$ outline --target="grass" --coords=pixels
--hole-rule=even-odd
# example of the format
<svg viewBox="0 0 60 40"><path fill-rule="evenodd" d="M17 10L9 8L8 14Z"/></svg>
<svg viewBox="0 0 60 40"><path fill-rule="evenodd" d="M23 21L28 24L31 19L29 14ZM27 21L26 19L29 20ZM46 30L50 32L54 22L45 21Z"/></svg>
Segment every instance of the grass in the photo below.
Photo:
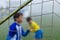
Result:
<svg viewBox="0 0 60 40"><path fill-rule="evenodd" d="M51 26L52 21L51 23L52 20L52 16L50 15L45 15L42 17L43 21L42 19L42 26L44 27L40 28L43 30L44 37L43 40L60 40L60 30L59 32L60 28L60 19L56 16L54 14L53 22L53 26ZM0 40L5 40L8 32L8 28L9 24L8 23L9 21L6 21L5 23L0 26ZM23 37L23 40L33 40L34 36L34 33L30 33L27 37ZM41 16L37 16L39 17L32 17L34 21L36 21L40 26L41 23ZM23 27L25 31L26 30L28 25L25 19L24 20L22 24ZM10 25L13 21L10 19Z"/></svg>

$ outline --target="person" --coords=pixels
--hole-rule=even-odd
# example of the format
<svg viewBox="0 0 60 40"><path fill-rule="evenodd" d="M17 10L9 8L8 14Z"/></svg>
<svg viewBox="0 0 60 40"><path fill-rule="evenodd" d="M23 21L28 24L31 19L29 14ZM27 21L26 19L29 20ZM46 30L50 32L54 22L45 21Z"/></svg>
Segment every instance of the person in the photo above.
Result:
<svg viewBox="0 0 60 40"><path fill-rule="evenodd" d="M33 21L31 17L27 17L26 21L27 21L29 25L30 31L35 33L35 35L34 40L42 40L43 38L43 33L39 25L34 21Z"/></svg>
<svg viewBox="0 0 60 40"><path fill-rule="evenodd" d="M8 35L6 40L22 40L22 38L20 37L24 36L24 37L28 35L30 31L29 32L29 28L25 33L24 31L21 25L21 24L23 20L23 14L21 13L17 13L13 16L14 22L10 25Z"/></svg>

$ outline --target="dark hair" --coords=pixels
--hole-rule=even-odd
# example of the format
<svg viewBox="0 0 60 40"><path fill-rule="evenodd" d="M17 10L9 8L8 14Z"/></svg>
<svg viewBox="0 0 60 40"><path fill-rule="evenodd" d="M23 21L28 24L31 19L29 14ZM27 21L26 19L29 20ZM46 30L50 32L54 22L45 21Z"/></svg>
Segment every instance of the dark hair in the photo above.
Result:
<svg viewBox="0 0 60 40"><path fill-rule="evenodd" d="M27 17L26 21L28 22L33 19L31 17Z"/></svg>
<svg viewBox="0 0 60 40"><path fill-rule="evenodd" d="M15 14L14 14L13 18L15 22L17 17L18 18L20 18L18 17L24 14L21 13L17 13Z"/></svg>

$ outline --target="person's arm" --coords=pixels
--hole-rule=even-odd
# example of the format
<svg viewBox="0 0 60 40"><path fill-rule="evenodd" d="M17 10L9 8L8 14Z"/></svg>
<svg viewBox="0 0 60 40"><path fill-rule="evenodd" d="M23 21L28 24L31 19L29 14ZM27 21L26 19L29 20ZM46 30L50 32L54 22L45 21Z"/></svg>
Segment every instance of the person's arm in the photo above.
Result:
<svg viewBox="0 0 60 40"><path fill-rule="evenodd" d="M25 33L22 27L22 36L27 36L29 34L30 30L27 30Z"/></svg>
<svg viewBox="0 0 60 40"><path fill-rule="evenodd" d="M13 37L16 32L16 30L15 25L13 25L9 27L9 36Z"/></svg>
<svg viewBox="0 0 60 40"><path fill-rule="evenodd" d="M13 26L11 26L10 25L9 30L6 40L11 40L11 38L13 37L13 33L12 35L13 31L11 31L15 29L11 27Z"/></svg>

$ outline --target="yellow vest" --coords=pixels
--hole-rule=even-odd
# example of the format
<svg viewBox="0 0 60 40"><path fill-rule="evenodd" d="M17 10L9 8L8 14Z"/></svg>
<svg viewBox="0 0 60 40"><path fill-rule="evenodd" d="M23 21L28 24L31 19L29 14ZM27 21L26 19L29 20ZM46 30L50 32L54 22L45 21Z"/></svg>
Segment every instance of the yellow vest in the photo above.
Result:
<svg viewBox="0 0 60 40"><path fill-rule="evenodd" d="M35 22L33 20L30 26L31 33L32 32L37 32L35 31L40 30L40 26Z"/></svg>

